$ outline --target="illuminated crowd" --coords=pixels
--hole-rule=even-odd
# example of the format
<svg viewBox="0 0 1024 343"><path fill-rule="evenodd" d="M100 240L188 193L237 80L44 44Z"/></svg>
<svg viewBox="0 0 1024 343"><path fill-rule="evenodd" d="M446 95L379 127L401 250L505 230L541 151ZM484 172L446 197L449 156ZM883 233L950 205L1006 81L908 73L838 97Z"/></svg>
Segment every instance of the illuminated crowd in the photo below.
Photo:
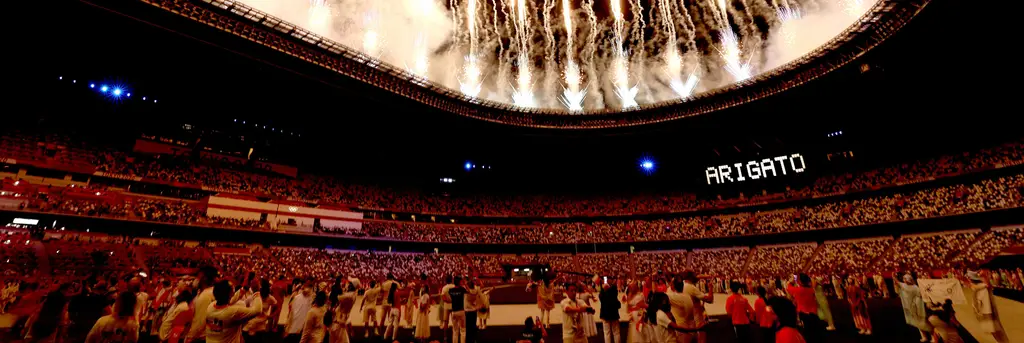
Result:
<svg viewBox="0 0 1024 343"><path fill-rule="evenodd" d="M223 162L198 163L192 158L164 155L142 155L76 145L66 137L22 135L7 135L0 138L0 156L30 160L38 156L51 156L60 163L100 172L194 186L214 190L245 193L263 197L292 199L353 206L365 209L414 213L537 217L680 212L808 198L844 192L853 192L961 174L1024 162L1024 141L1014 141L995 147L929 159L861 172L821 176L808 187L790 189L782 193L770 193L719 199L699 199L696 195L683 193L593 196L581 196L550 194L501 196L477 194L438 196L419 191L349 183L330 177L303 174L295 179L248 171L234 164Z"/></svg>

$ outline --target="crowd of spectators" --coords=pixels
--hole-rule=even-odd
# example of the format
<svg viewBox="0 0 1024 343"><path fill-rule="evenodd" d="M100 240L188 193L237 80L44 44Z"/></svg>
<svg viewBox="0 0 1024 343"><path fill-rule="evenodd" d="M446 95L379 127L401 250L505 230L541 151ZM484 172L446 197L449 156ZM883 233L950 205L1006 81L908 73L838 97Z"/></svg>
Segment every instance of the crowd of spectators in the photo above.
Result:
<svg viewBox="0 0 1024 343"><path fill-rule="evenodd" d="M66 147L72 143L66 137L54 140L61 143L48 143L37 136L13 135L0 139L0 156L22 156L46 153L38 156L54 156L53 151L66 151L58 161L93 166L96 171L199 186L209 189L355 206L365 209L417 213L461 215L518 216L576 216L645 213L663 213L727 207L768 201L805 198L909 183L1024 162L1024 141L1014 141L992 148L944 156L867 171L819 177L809 186L775 193L726 199L699 199L696 195L681 193L621 195L486 195L476 194L435 196L421 191L347 183L332 177L309 175L290 178L245 170L234 164L206 160L201 163L192 158L180 156L145 156L105 150Z"/></svg>
<svg viewBox="0 0 1024 343"><path fill-rule="evenodd" d="M454 243L530 243L537 244L614 242L680 240L838 228L980 212L990 210L1020 207L1023 203L1021 189L1024 185L1024 175L1014 175L962 185L947 186L849 201L841 201L779 210L708 216L688 216L672 219L637 220L582 223L544 223L541 228L496 226L444 226L403 222L369 222L362 227L370 237L415 241Z"/></svg>
<svg viewBox="0 0 1024 343"><path fill-rule="evenodd" d="M319 229L326 234L394 240L447 243L506 244L553 244L681 240L815 230L857 226L971 213L1024 206L1024 173L968 183L922 189L908 192L775 210L713 215L682 215L676 218L666 219L582 222L541 222L528 225L482 225L419 223L399 221L367 221L359 228ZM34 210L189 225L219 226L249 229L268 229L269 224L264 221L211 216L207 216L200 202L155 197L125 196L92 199L76 198L51 189L47 196L37 195L39 200L31 202L28 209ZM95 194L107 192L99 188Z"/></svg>
<svg viewBox="0 0 1024 343"><path fill-rule="evenodd" d="M882 270L902 270L925 271L943 268L950 266L950 262L955 255L966 250L977 238L978 232L972 231L946 234L914 236L904 236L895 242L896 246L890 250L890 254L878 260L876 268Z"/></svg>
<svg viewBox="0 0 1024 343"><path fill-rule="evenodd" d="M803 271L806 264L817 247L815 244L798 244L800 245L778 246L768 246L758 247L751 255L751 259L746 270L747 274L755 275L761 277L767 276L774 277L783 277L787 275L791 275L796 271Z"/></svg>
<svg viewBox="0 0 1024 343"><path fill-rule="evenodd" d="M1020 244L1024 241L1024 226L1015 227L997 228L984 234L971 246L965 251L957 256L954 262L961 265L976 265L995 255L1009 247Z"/></svg>
<svg viewBox="0 0 1024 343"><path fill-rule="evenodd" d="M0 229L0 264L0 282L12 279L16 279L23 275L28 275L34 272L37 267L36 258L34 248L31 243L33 241L27 233Z"/></svg>
<svg viewBox="0 0 1024 343"><path fill-rule="evenodd" d="M808 269L809 273L817 275L836 273L840 275L847 274L869 272L865 269L870 266L872 261L885 252L893 242L892 237L829 242L823 244L815 260Z"/></svg>

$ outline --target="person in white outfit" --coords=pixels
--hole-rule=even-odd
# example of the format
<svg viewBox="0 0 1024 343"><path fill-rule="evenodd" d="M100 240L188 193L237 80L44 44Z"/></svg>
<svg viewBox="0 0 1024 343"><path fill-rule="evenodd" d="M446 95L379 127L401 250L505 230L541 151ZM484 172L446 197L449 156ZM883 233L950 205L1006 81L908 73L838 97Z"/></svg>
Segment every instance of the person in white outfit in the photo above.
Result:
<svg viewBox="0 0 1024 343"><path fill-rule="evenodd" d="M232 304L232 287L228 281L220 281L214 287L213 291L215 303L209 305L206 312L206 343L242 343L242 326L251 319L263 314L263 305L260 297L255 297L251 302L248 307Z"/></svg>
<svg viewBox="0 0 1024 343"><path fill-rule="evenodd" d="M306 317L301 337L300 343L322 343L326 332L327 326L325 322L327 296L325 292L319 290L315 296L310 309Z"/></svg>
<svg viewBox="0 0 1024 343"><path fill-rule="evenodd" d="M139 335L139 322L134 318L137 298L135 293L130 292L124 292L119 294L114 307L114 313L110 315L104 316L98 319L86 338L85 343L134 343L138 341Z"/></svg>

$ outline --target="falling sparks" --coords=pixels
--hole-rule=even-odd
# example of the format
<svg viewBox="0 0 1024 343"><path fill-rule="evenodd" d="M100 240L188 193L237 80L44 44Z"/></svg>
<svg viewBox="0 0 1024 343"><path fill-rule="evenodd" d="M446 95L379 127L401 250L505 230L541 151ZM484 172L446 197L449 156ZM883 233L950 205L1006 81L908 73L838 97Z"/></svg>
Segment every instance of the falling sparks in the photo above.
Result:
<svg viewBox="0 0 1024 343"><path fill-rule="evenodd" d="M777 15L781 23L779 29L779 33L783 41L788 46L793 46L796 42L796 33L794 27L794 22L802 17L801 13L797 10L784 7L777 10Z"/></svg>
<svg viewBox="0 0 1024 343"><path fill-rule="evenodd" d="M580 89L581 79L580 70L578 65L572 62L567 65L565 72L565 79L567 86L563 88L563 92L562 97L558 100L572 112L583 111L583 103L586 93L586 89Z"/></svg>
<svg viewBox="0 0 1024 343"><path fill-rule="evenodd" d="M322 35L329 33L331 18L331 9L329 4L324 0L310 0L309 13L309 17L308 22L312 31Z"/></svg>
<svg viewBox="0 0 1024 343"><path fill-rule="evenodd" d="M741 52L738 40L735 34L732 30L726 30L720 35L721 45L718 52L726 63L725 68L733 77L736 82L743 81L751 77L751 69L748 62L741 62Z"/></svg>
<svg viewBox="0 0 1024 343"><path fill-rule="evenodd" d="M427 49L428 49L425 33L420 33L417 38L414 44L414 54L412 64L411 66L406 66L409 72L420 77L426 77L429 69L429 61Z"/></svg>
<svg viewBox="0 0 1024 343"><path fill-rule="evenodd" d="M683 61L677 48L675 48L675 41L670 40L668 45L674 48L667 49L665 58L666 64L666 69L669 79L669 86L679 97L684 99L691 96L699 80L695 66L693 71L690 72L685 82L681 78L682 69L683 65Z"/></svg>
<svg viewBox="0 0 1024 343"><path fill-rule="evenodd" d="M840 5L844 13L848 15L853 18L858 18L864 14L866 7L863 0L840 0Z"/></svg>
<svg viewBox="0 0 1024 343"><path fill-rule="evenodd" d="M573 27L572 16L572 9L569 0L562 0L562 8L565 27L567 35L566 44L566 50L567 60L564 72L564 80L567 86L563 88L563 93L559 100L570 112L578 112L583 110L583 104L586 94L585 89L581 89L582 79L579 66L575 60L575 52L574 41L575 31Z"/></svg>
<svg viewBox="0 0 1024 343"><path fill-rule="evenodd" d="M418 80L456 89L469 97L533 108L561 108L573 113L610 108L634 108L640 105L690 98L699 91L750 79L758 72L778 66L804 55L800 52L817 46L816 41L834 34L817 32L818 22L830 29L861 18L877 0L813 0L808 4L787 0L709 0L698 3L682 0L399 0L400 6L381 6L389 1L340 2L336 0L238 0L288 22L297 23L320 36L360 50L374 63L399 66ZM776 15L755 28L751 18ZM760 43L761 35L773 38L772 44Z"/></svg>
<svg viewBox="0 0 1024 343"><path fill-rule="evenodd" d="M530 32L527 7L527 0L513 0L516 6L515 13L515 25L514 25L519 46L518 51L518 64L517 84L513 90L512 99L514 104L521 107L535 107L536 103L533 91L531 60L529 53L530 43Z"/></svg>
<svg viewBox="0 0 1024 343"><path fill-rule="evenodd" d="M619 57L614 61L613 70L613 81L615 85L615 93L620 98L622 109L629 109L638 107L638 103L636 101L636 97L638 93L638 86L629 87L629 83L628 58L624 52L620 52Z"/></svg>
<svg viewBox="0 0 1024 343"><path fill-rule="evenodd" d="M468 56L465 60L462 77L460 80L460 89L462 93L470 97L477 97L481 90L480 73L480 69L477 63L476 58L472 56Z"/></svg>

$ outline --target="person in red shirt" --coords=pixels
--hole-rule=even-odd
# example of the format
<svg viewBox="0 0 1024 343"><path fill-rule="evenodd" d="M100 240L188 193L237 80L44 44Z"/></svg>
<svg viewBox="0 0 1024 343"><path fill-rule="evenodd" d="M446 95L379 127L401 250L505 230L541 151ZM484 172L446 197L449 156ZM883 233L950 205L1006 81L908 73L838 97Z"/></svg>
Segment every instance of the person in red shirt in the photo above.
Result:
<svg viewBox="0 0 1024 343"><path fill-rule="evenodd" d="M812 287L810 277L806 274L802 273L793 279L787 287L787 291L795 304L797 315L804 326L804 335L809 342L814 343L824 343L824 326L818 315L818 306L814 291ZM781 319L781 314L776 312Z"/></svg>
<svg viewBox="0 0 1024 343"><path fill-rule="evenodd" d="M738 282L732 282L730 286L732 293L726 302L726 311L731 320L734 327L734 332L739 343L745 343L750 341L750 319L753 315L754 311L749 302L745 297L740 294L740 289L742 288L742 284Z"/></svg>
<svg viewBox="0 0 1024 343"><path fill-rule="evenodd" d="M774 343L775 339L775 327L777 319L775 315L767 305L767 300L766 296L767 292L764 287L758 286L756 290L758 297L755 301L754 306L754 312L761 338L761 342L766 343Z"/></svg>
<svg viewBox="0 0 1024 343"><path fill-rule="evenodd" d="M774 297L768 300L769 309L777 315L779 327L775 335L775 343L807 343L801 334L796 328L797 311L793 304L787 299L779 297Z"/></svg>

